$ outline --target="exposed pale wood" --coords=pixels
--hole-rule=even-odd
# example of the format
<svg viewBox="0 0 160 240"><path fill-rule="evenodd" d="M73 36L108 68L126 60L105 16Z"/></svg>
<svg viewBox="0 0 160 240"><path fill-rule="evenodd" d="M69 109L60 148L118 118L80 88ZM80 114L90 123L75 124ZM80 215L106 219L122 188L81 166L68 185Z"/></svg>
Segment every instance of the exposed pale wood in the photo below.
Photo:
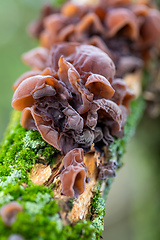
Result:
<svg viewBox="0 0 160 240"><path fill-rule="evenodd" d="M52 170L51 172L51 167L46 165L44 165L40 163L41 164L37 163L39 164L35 164L34 168L32 169L30 177L31 181L35 184L40 185L44 184L49 178L51 176Z"/></svg>
<svg viewBox="0 0 160 240"><path fill-rule="evenodd" d="M136 97L139 97L141 95L142 91L142 86L143 74L141 70L139 70L134 73L127 74L124 78L125 81L128 87L132 90Z"/></svg>

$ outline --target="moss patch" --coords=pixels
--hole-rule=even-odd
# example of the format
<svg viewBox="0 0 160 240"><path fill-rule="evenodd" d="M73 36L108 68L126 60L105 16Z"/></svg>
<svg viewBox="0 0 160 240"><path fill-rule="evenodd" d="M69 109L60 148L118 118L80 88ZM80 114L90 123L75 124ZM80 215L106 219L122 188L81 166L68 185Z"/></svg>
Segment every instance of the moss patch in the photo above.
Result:
<svg viewBox="0 0 160 240"><path fill-rule="evenodd" d="M28 174L36 162L40 162L43 158L49 164L55 163L56 155L58 151L43 140L39 132L32 130L27 130L21 127L20 123L20 112L13 111L11 118L11 123L8 128L5 137L4 141L2 142L0 154L0 180L7 181L8 178L11 179L14 173L19 175L17 177L21 183L24 182L28 183L29 181Z"/></svg>
<svg viewBox="0 0 160 240"><path fill-rule="evenodd" d="M93 227L96 229L96 237L98 240L101 236L104 229L104 224L105 208L105 200L101 197L101 193L100 188L101 183L99 183L94 193L93 193L94 195L92 199L91 206L91 210L90 208L92 219L91 218Z"/></svg>

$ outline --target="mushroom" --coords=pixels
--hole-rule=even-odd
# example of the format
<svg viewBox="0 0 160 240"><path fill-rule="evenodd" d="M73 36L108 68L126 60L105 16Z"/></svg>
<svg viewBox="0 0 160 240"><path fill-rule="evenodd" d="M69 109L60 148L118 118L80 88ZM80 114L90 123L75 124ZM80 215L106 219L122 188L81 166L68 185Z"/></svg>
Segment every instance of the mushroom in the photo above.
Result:
<svg viewBox="0 0 160 240"><path fill-rule="evenodd" d="M26 72L19 77L13 85L13 90L15 91L18 86L19 86L21 82L30 77L35 76L41 74L41 71L32 70L27 72Z"/></svg>
<svg viewBox="0 0 160 240"><path fill-rule="evenodd" d="M85 188L85 182L87 170L85 163L84 165L83 154L83 149L79 148L75 148L66 154L63 160L63 166L64 168L62 172L60 173L61 187L62 194L63 194L69 197L73 197L77 198L78 196L84 192Z"/></svg>
<svg viewBox="0 0 160 240"><path fill-rule="evenodd" d="M122 32L121 34L128 38L135 40L138 38L138 29L136 16L134 14L131 10L124 8L114 8L116 9L111 9L106 16L105 23L108 29L107 36L110 38L114 36L120 32L120 31Z"/></svg>
<svg viewBox="0 0 160 240"><path fill-rule="evenodd" d="M21 82L21 83L17 88L14 93L12 101L12 106L17 110L21 111L26 107L30 107L33 105L34 101L34 99L32 95L35 91L44 87L46 82L48 81L52 81L53 79L53 77L51 76L47 76L37 75L28 78Z"/></svg>
<svg viewBox="0 0 160 240"><path fill-rule="evenodd" d="M17 215L18 213L23 211L23 209L21 205L17 202L15 201L11 201L13 202L8 203L1 207L0 212L1 217L3 221L7 226L11 226L16 220Z"/></svg>
<svg viewBox="0 0 160 240"><path fill-rule="evenodd" d="M22 55L22 59L24 62L26 64L36 70L42 70L46 67L48 58L48 49L43 47L38 47L34 49L29 51L30 52L25 53Z"/></svg>
<svg viewBox="0 0 160 240"><path fill-rule="evenodd" d="M114 92L115 92L110 83L106 78L100 75L96 74L93 74L89 76L86 83L85 82L85 87L87 87L90 91L91 92L93 93L95 97L102 98L110 99L113 96Z"/></svg>
<svg viewBox="0 0 160 240"><path fill-rule="evenodd" d="M37 130L45 141L60 151L64 155L76 148L83 148L87 153L93 144L101 145L101 142L106 145L114 139L111 135L123 135L123 127L125 122L130 101L132 96L126 87L125 83L122 79L114 80L115 69L115 65L108 55L96 47L85 45L81 45L77 43L62 43L53 45L52 49L48 57L48 66L39 74L32 76L20 81L13 95L12 106L16 109L22 111L21 124L24 128ZM84 168L82 172L81 165L73 171L71 166L64 175L71 171L73 176L79 176L84 175Z"/></svg>

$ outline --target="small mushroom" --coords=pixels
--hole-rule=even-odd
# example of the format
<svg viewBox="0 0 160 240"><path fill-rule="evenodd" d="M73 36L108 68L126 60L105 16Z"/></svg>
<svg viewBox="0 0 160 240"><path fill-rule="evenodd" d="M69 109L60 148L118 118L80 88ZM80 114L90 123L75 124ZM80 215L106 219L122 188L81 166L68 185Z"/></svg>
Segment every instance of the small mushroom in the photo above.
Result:
<svg viewBox="0 0 160 240"><path fill-rule="evenodd" d="M45 76L37 75L38 76L33 76L26 79L22 82L21 83L17 88L14 93L12 101L12 106L17 110L21 111L26 107L30 107L33 105L34 101L34 99L32 95L35 91L44 87L45 86L45 82L54 80L53 79L53 77L48 75L49 76Z"/></svg>
<svg viewBox="0 0 160 240"><path fill-rule="evenodd" d="M106 18L105 22L107 27L108 27L109 31L107 32L107 36L110 37L116 36L115 35L119 32L123 30L122 35L129 38L130 39L136 40L138 37L138 30L137 21L136 17L132 11L126 8L114 8L116 9L111 9L106 16Z"/></svg>
<svg viewBox="0 0 160 240"><path fill-rule="evenodd" d="M60 177L61 182L62 194L63 194L69 197L73 197L77 198L79 195L83 193L85 188L85 184L87 169L83 159L83 149L77 148L76 148L67 153L64 158L63 161L64 170L61 172Z"/></svg>
<svg viewBox="0 0 160 240"><path fill-rule="evenodd" d="M93 74L89 76L86 83L85 84L85 85L90 91L91 92L93 93L95 97L99 97L100 99L100 97L104 98L109 99L113 96L114 92L115 92L110 83L106 78L100 75L96 74Z"/></svg>
<svg viewBox="0 0 160 240"><path fill-rule="evenodd" d="M34 69L38 70L42 70L45 69L47 63L48 57L48 49L42 47L38 47L28 52L23 54L22 56L22 60L25 61L23 62Z"/></svg>
<svg viewBox="0 0 160 240"><path fill-rule="evenodd" d="M88 13L87 15L83 17L79 24L77 24L76 29L76 33L79 35L89 32L89 29L93 27L95 32L101 34L99 33L103 33L105 30L100 20L96 14L94 13Z"/></svg>
<svg viewBox="0 0 160 240"><path fill-rule="evenodd" d="M160 14L158 10L154 9L150 9L147 16L146 15L145 20L140 29L140 33L142 48L144 48L144 43L146 46L150 46L160 39Z"/></svg>
<svg viewBox="0 0 160 240"><path fill-rule="evenodd" d="M31 112L31 108L27 107L22 111L21 120L20 122L22 126L23 127L27 129L31 129L38 130L35 123L34 119Z"/></svg>
<svg viewBox="0 0 160 240"><path fill-rule="evenodd" d="M15 91L18 86L19 86L21 82L30 77L35 76L41 74L41 71L31 70L33 71L30 71L26 72L19 77L13 85L13 90Z"/></svg>
<svg viewBox="0 0 160 240"><path fill-rule="evenodd" d="M105 119L106 123L106 125L108 120L106 119L107 117L113 119L116 124L117 122L119 130L121 129L122 123L122 112L118 105L112 101L111 100L101 99L97 99L99 100L94 100L91 108L89 112L88 113L87 118L86 125L91 128L94 129L97 124L98 119L103 120L101 119ZM99 115L98 116L98 111L100 111Z"/></svg>
<svg viewBox="0 0 160 240"><path fill-rule="evenodd" d="M112 86L113 86L115 90L115 94L113 96L111 100L112 100L119 105L123 105L129 112L129 108L131 100L135 97L135 95L127 86L124 80L120 79L114 79L113 84L112 82Z"/></svg>
<svg viewBox="0 0 160 240"><path fill-rule="evenodd" d="M21 205L17 202L15 201L11 201L13 202L8 203L1 207L0 211L0 215L3 221L7 226L11 226L16 220L16 218L18 213L23 211L23 209Z"/></svg>
<svg viewBox="0 0 160 240"><path fill-rule="evenodd" d="M111 177L116 177L116 175L117 163L114 161L110 161L106 163L105 163L102 165L98 166L99 172L98 178L101 179L105 179Z"/></svg>
<svg viewBox="0 0 160 240"><path fill-rule="evenodd" d="M44 121L42 116L41 116L36 112L35 107L32 107L31 110L32 115L34 119L36 126L42 137L45 141L54 147L59 150L61 150L60 146L59 145L59 135L57 131L53 128L46 122Z"/></svg>

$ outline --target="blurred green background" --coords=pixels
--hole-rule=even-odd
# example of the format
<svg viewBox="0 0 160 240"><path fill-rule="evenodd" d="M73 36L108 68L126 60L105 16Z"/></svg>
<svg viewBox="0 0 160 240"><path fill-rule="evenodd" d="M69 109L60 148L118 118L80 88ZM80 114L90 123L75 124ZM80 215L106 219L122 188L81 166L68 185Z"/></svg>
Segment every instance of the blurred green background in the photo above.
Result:
<svg viewBox="0 0 160 240"><path fill-rule="evenodd" d="M159 170L160 168L160 119L151 119L145 114L139 125L136 133L128 145L126 154L124 157L124 165L118 174L111 188L106 204L105 230L103 234L103 239L112 240L160 240L160 190L159 192L160 178ZM38 17L42 4L47 2L44 0L0 0L0 141L2 138L10 118L11 109L11 101L13 93L12 88L13 82L23 73L29 69L21 62L21 54L38 45L38 43L27 35L26 30L26 26L34 19Z"/></svg>

